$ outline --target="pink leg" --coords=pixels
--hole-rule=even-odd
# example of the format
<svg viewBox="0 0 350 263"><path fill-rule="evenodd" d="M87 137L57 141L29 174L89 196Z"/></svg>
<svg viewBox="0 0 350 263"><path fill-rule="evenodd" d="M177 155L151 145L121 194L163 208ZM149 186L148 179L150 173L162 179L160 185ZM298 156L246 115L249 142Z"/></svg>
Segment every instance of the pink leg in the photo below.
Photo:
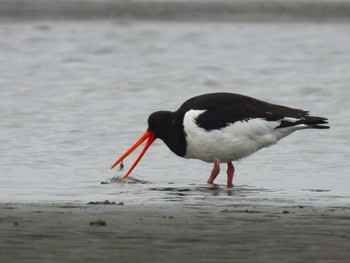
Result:
<svg viewBox="0 0 350 263"><path fill-rule="evenodd" d="M219 161L215 160L214 161L214 166L210 176L207 182L207 183L212 184L213 184L213 183L220 171Z"/></svg>
<svg viewBox="0 0 350 263"><path fill-rule="evenodd" d="M235 168L234 167L232 163L233 162L227 162L227 186L229 187L233 187L233 183L232 183L234 175Z"/></svg>

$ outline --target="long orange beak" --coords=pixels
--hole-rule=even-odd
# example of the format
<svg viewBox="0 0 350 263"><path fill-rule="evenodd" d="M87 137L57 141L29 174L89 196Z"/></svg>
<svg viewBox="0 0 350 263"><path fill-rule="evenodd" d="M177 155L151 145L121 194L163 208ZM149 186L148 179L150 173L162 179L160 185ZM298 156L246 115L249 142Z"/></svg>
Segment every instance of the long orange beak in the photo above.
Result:
<svg viewBox="0 0 350 263"><path fill-rule="evenodd" d="M121 162L130 154L141 144L147 139L148 139L146 144L138 157L131 167L128 171L126 175L123 177L123 181L125 180L136 166L143 156L152 143L155 141L155 134L151 132L147 131L146 131L140 139L128 150L111 166L111 170L112 169Z"/></svg>

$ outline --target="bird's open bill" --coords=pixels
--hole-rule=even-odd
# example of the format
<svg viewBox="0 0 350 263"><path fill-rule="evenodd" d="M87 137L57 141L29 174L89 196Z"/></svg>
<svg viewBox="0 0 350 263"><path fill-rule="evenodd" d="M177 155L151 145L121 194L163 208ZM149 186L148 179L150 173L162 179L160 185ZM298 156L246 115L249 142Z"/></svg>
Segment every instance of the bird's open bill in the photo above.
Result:
<svg viewBox="0 0 350 263"><path fill-rule="evenodd" d="M147 150L154 141L156 139L154 133L147 131L146 131L140 139L128 150L111 166L111 170L112 169L121 162L130 154L141 144L146 140L148 140L147 141L143 149L136 160L123 178L124 181L136 166L143 156Z"/></svg>

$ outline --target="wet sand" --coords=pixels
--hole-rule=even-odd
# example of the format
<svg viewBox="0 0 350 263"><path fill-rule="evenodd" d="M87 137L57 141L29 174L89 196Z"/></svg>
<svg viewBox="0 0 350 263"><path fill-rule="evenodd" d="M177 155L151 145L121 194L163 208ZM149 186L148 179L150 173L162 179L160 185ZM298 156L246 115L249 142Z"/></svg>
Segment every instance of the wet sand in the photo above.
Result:
<svg viewBox="0 0 350 263"><path fill-rule="evenodd" d="M67 203L45 204L41 203L31 204L0 204L0 262L7 262L345 262L350 262L350 208L339 206L292 205L285 203L262 204L250 201L211 204L204 202L173 202L141 204L116 203L108 204L83 204Z"/></svg>
<svg viewBox="0 0 350 263"><path fill-rule="evenodd" d="M58 1L36 0L2 0L0 3L0 17L20 19L122 19L173 21L201 21L205 22L214 21L234 21L267 22L271 21L288 22L329 22L333 21L342 22L349 22L350 5L349 1L339 0L300 0L296 1L278 0L222 0L218 1L200 0L192 0L188 1L180 0L143 0L139 1L131 0L106 0L102 1L92 0L64 0Z"/></svg>

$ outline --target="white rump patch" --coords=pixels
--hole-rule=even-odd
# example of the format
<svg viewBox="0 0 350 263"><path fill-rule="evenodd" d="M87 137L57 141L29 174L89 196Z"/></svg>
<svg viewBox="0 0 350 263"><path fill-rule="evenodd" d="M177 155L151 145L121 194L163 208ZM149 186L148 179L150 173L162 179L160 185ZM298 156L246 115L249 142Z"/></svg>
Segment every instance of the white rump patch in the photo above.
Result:
<svg viewBox="0 0 350 263"><path fill-rule="evenodd" d="M285 117L281 120L286 121L293 123L299 121L300 119L289 117Z"/></svg>

